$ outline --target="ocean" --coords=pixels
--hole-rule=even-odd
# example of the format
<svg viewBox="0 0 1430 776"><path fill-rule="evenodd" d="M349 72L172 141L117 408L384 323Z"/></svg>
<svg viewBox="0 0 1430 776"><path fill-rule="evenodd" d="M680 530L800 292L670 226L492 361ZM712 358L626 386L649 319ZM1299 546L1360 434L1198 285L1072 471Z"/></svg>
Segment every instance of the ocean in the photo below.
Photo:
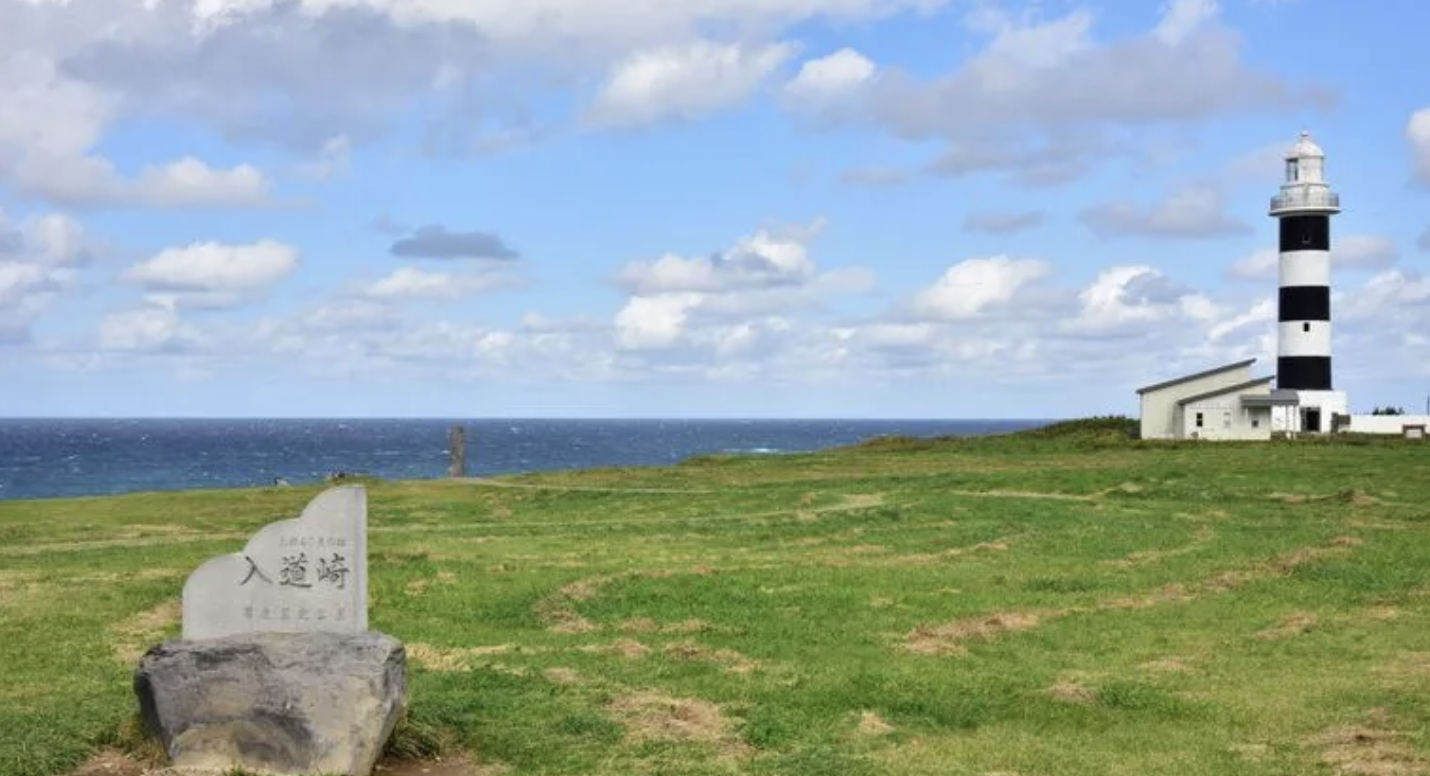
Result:
<svg viewBox="0 0 1430 776"><path fill-rule="evenodd" d="M333 472L361 473L387 479L425 479L446 476L448 429L464 425L467 441L466 474L479 476L611 466L672 464L695 455L714 453L777 454L818 450L891 434L922 437L1005 433L1048 423L1041 420L815 420L329 419L0 419L0 500L119 494L131 492L272 485L278 477L295 484L320 481Z"/></svg>

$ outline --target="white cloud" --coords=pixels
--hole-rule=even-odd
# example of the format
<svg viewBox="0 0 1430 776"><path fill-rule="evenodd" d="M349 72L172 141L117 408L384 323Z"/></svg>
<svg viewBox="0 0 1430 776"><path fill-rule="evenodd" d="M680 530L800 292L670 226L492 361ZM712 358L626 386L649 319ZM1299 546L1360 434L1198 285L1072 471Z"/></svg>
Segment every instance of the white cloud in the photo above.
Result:
<svg viewBox="0 0 1430 776"><path fill-rule="evenodd" d="M1004 256L963 260L946 270L934 284L916 293L908 306L914 315L930 320L959 320L971 318L1011 301L1022 288L1047 276L1052 269L1047 263L1037 260L1012 258Z"/></svg>
<svg viewBox="0 0 1430 776"><path fill-rule="evenodd" d="M425 299L455 299L498 288L511 283L513 279L501 273L466 274L431 272L414 267L400 267L385 277L368 285L363 291L364 296L382 300Z"/></svg>
<svg viewBox="0 0 1430 776"><path fill-rule="evenodd" d="M1274 280L1278 277L1279 259L1279 251L1274 248L1261 248L1238 260L1227 268L1226 276L1233 279L1259 282L1269 280Z"/></svg>
<svg viewBox="0 0 1430 776"><path fill-rule="evenodd" d="M93 259L98 249L88 236L82 224L67 215L51 213L28 217L14 223L0 210L0 258L54 266L83 264Z"/></svg>
<svg viewBox="0 0 1430 776"><path fill-rule="evenodd" d="M623 348L633 350L643 350L668 348L676 344L684 334L690 311L705 299L702 295L694 293L675 293L649 297L637 296L631 298L615 317L618 345Z"/></svg>
<svg viewBox="0 0 1430 776"><path fill-rule="evenodd" d="M1130 327L1143 337L1156 331L1145 328L1145 324L1170 320L1188 319L1204 323L1213 323L1222 310L1205 295L1169 278L1156 268L1143 265L1111 267L1101 272L1095 280L1078 294L1081 309L1078 315L1064 324L1064 331L1078 334L1109 334L1128 331Z"/></svg>
<svg viewBox="0 0 1430 776"><path fill-rule="evenodd" d="M1204 186L1192 186L1172 191L1162 202L1146 207L1123 201L1106 203L1083 209L1078 215L1079 220L1099 235L1111 237L1133 235L1172 238L1212 238L1250 233L1252 229L1246 222L1227 213L1224 198L1216 189Z"/></svg>
<svg viewBox="0 0 1430 776"><path fill-rule="evenodd" d="M198 344L198 339L192 330L184 325L176 311L155 307L139 309L109 314L102 319L99 326L99 344L102 349L114 351L169 352L181 350Z"/></svg>
<svg viewBox="0 0 1430 776"><path fill-rule="evenodd" d="M268 199L270 182L264 174L251 165L243 164L227 169L216 169L193 157L185 157L174 162L146 168L126 192L122 186L114 200L118 202L132 201L136 203L160 207L247 207L263 205Z"/></svg>
<svg viewBox="0 0 1430 776"><path fill-rule="evenodd" d="M1172 0L1166 4L1163 17L1154 30L1153 35L1160 41L1169 46L1176 46L1185 41L1203 25L1218 15L1220 6L1213 0Z"/></svg>
<svg viewBox="0 0 1430 776"><path fill-rule="evenodd" d="M58 204L75 206L244 207L264 204L270 184L264 175L249 164L218 170L191 156L145 168L136 179L125 179L109 161L92 154L109 124L116 120L121 102L112 94L64 73L52 56L23 48L0 61L0 90L9 96L0 107L0 181L8 180L22 195ZM0 24L7 10L0 7Z"/></svg>
<svg viewBox="0 0 1430 776"><path fill-rule="evenodd" d="M954 174L1022 169L1038 161L1054 165L1059 155L1056 151L1039 160L1040 152L1064 145L1068 136L1082 137L1088 158L1060 164L1059 170L1033 179L1078 177L1095 161L1119 150L1106 137L1120 132L1141 141L1158 125L1187 124L1229 114L1263 112L1286 108L1328 108L1335 96L1325 89L1298 87L1271 73L1253 68L1243 59L1239 35L1219 20L1215 3L1181 0L1169 4L1158 24L1142 34L1102 43L1091 36L1094 18L1084 10L1044 19L1030 12L1016 19L992 5L972 15L974 31L992 35L984 49L954 72L931 78L886 66L855 108L845 105L824 119L869 122L910 140L942 140L951 143L947 155L933 166Z"/></svg>
<svg viewBox="0 0 1430 776"><path fill-rule="evenodd" d="M684 257L674 254L667 254L653 261L637 261L627 264L617 275L616 282L634 293L644 295L677 292L720 292L744 289L802 285L816 278L816 267L808 252L807 244L824 229L824 221L816 220L810 224L778 232L764 228L749 236L740 238L731 248L708 257Z"/></svg>
<svg viewBox="0 0 1430 776"><path fill-rule="evenodd" d="M232 306L250 295L261 292L296 269L299 262L299 253L294 247L272 240L262 240L252 244L234 245L211 242L197 242L181 247L167 249L131 267L124 275L125 280L144 286L151 292L149 299L159 306L172 308L179 306L208 308Z"/></svg>
<svg viewBox="0 0 1430 776"><path fill-rule="evenodd" d="M1333 268L1348 269L1381 269L1394 264L1400 252L1393 239L1376 235L1353 234L1335 238L1332 243L1331 258ZM1228 267L1225 274L1228 278L1256 282L1274 281L1278 278L1279 262L1279 251L1274 248L1261 248L1238 260Z"/></svg>
<svg viewBox="0 0 1430 776"><path fill-rule="evenodd" d="M1408 120L1405 132L1411 147L1414 174L1423 183L1430 184L1430 107L1416 110Z"/></svg>
<svg viewBox="0 0 1430 776"><path fill-rule="evenodd" d="M323 181L348 172L351 166L350 156L352 143L346 134L338 134L324 141L315 158L297 165L297 172L300 176L314 180Z"/></svg>
<svg viewBox="0 0 1430 776"><path fill-rule="evenodd" d="M807 245L826 228L823 218L806 224L762 229L737 240L731 248L704 258L668 254L653 261L630 262L616 275L616 283L633 294L614 318L616 346L630 351L687 350L721 353L744 352L777 335L779 327L754 331L740 328L754 319L775 320L793 310L808 307L829 296L862 293L874 286L873 272L860 268L842 268L820 274Z"/></svg>
<svg viewBox="0 0 1430 776"><path fill-rule="evenodd" d="M670 118L696 119L740 103L762 84L769 75L795 53L796 45L788 43L762 45L722 44L700 41L685 46L656 48L635 53L613 66L591 108L589 119L598 125L629 125L650 123Z"/></svg>
<svg viewBox="0 0 1430 776"><path fill-rule="evenodd" d="M1018 212L992 211L969 212L964 218L963 227L966 231L979 232L996 235L1010 235L1037 228L1047 222L1047 213L1040 210Z"/></svg>
<svg viewBox="0 0 1430 776"><path fill-rule="evenodd" d="M848 97L871 82L876 77L878 69L875 63L854 49L846 47L824 57L808 60L803 63L797 73L783 88L785 96L808 106L828 106Z"/></svg>
<svg viewBox="0 0 1430 776"><path fill-rule="evenodd" d="M1074 56L1091 48L1090 29L1093 17L1089 12L1079 10L1059 19L1044 23L1028 24L1013 23L1004 18L999 25L996 34L981 56L972 66L996 82L1009 75L1011 71L1024 69L1040 70L1058 66Z"/></svg>
<svg viewBox="0 0 1430 776"><path fill-rule="evenodd" d="M1331 246L1331 257L1333 266L1345 268L1385 268L1395 263L1399 255L1398 247L1393 239L1378 235L1353 234L1335 238Z"/></svg>

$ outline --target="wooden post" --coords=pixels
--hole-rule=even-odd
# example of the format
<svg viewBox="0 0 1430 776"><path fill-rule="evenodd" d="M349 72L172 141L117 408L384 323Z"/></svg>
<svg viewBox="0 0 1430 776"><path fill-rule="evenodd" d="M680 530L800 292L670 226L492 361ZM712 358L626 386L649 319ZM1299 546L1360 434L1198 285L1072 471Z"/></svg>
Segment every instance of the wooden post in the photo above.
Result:
<svg viewBox="0 0 1430 776"><path fill-rule="evenodd" d="M459 425L451 428L448 435L449 451L449 459L448 476L454 478L465 477L465 467L466 447L465 428Z"/></svg>

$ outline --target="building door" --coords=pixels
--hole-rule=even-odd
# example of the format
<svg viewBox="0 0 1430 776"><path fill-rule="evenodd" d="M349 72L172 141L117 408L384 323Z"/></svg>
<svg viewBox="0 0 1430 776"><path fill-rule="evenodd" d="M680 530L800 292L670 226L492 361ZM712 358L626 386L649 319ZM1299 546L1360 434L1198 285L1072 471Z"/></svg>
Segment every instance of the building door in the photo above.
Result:
<svg viewBox="0 0 1430 776"><path fill-rule="evenodd" d="M1302 411L1302 430L1309 432L1319 432L1321 429L1321 412L1319 408L1304 408Z"/></svg>

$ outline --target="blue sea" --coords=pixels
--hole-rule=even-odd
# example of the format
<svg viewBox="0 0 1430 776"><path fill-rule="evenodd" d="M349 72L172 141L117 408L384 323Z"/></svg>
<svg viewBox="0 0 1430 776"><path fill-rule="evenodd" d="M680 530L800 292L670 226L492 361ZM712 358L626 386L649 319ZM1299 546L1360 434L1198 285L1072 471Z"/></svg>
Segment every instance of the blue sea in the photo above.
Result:
<svg viewBox="0 0 1430 776"><path fill-rule="evenodd" d="M467 420L413 419L0 419L0 500L103 495L144 491L272 485L278 477L295 484L319 481L334 472L360 473L388 479L425 479L446 476L448 429L463 425L467 441L466 474L479 476L611 466L672 464L696 455L714 453L777 454L818 450L891 434L924 437L1005 433L1048 423L1040 420L655 420L489 419Z"/></svg>

